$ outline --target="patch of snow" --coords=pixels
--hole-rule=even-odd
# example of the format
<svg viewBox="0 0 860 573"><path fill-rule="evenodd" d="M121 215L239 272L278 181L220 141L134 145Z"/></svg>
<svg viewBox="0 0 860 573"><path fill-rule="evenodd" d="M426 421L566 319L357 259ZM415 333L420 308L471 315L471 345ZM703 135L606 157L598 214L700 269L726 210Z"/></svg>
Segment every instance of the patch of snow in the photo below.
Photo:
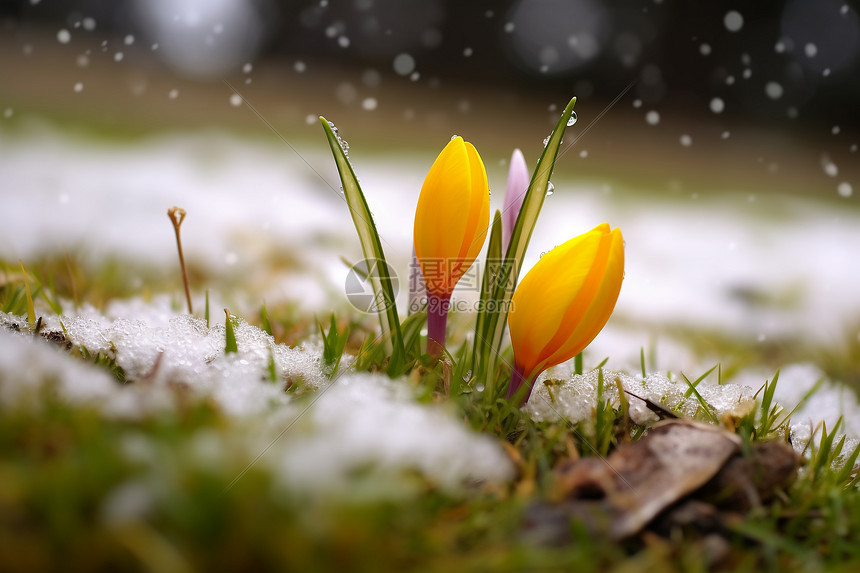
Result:
<svg viewBox="0 0 860 573"><path fill-rule="evenodd" d="M406 379L391 380L383 376L358 373L342 375L328 388L322 391L303 424L307 424L303 432L290 432L279 455L274 456L283 484L292 490L310 490L342 493L353 498L363 495L359 485L369 488L365 493L376 496L398 496L406 492L397 490L379 491L381 484L391 484L392 480L379 478L417 471L439 486L447 489L459 487L467 480L501 482L513 478L513 467L499 444L492 438L469 431L454 415L438 405L423 405L416 403Z"/></svg>
<svg viewBox="0 0 860 573"><path fill-rule="evenodd" d="M77 405L96 405L101 401L112 396L116 382L103 370L73 359L42 341L33 338L29 331L15 332L8 329L6 325L17 324L26 329L26 319L0 312L0 403L5 407L22 406L38 408L41 401L38 391L43 389L54 392L70 403Z"/></svg>
<svg viewBox="0 0 860 573"><path fill-rule="evenodd" d="M527 414L536 422L546 422L564 420L574 424L591 419L597 406L600 369L580 375L573 373L571 363L566 363L539 376L529 400L524 407ZM605 402L615 408L620 407L619 400L618 381L623 389L641 398L649 400L683 416L692 418L700 411L700 404L695 396L683 396L690 387L684 382L658 374L650 374L644 379L623 373L603 370L604 383L603 396ZM716 385L704 380L697 386L697 390L719 420L729 416L735 418L742 417L751 411L755 403L753 396L754 390L738 384ZM644 401L627 394L631 420L635 423L645 425L657 420L656 415L648 409Z"/></svg>
<svg viewBox="0 0 860 573"><path fill-rule="evenodd" d="M235 324L238 353L224 354L225 332L223 323L207 328L203 320L171 311L166 306L142 307L141 301L114 305L113 312L150 318L152 322L122 317L98 316L91 308L80 315L48 318L42 332L65 328L68 341L94 355L100 352L114 359L132 381L124 385L101 369L83 362L29 333L24 318L0 313L0 406L18 407L27 402L38 408L42 385L53 384L61 400L98 407L107 417L134 419L176 407L178 387L191 399L211 400L233 419L239 429L237 435L199 432L189 438L180 455L212 471L228 465L224 454L239 442L248 463L265 453L260 462L273 471L279 483L291 492L382 498L420 493L419 482L408 477L417 473L442 489L454 489L474 482L511 480L514 468L495 439L473 432L444 405L419 403L407 379L391 380L385 375L348 372L350 360L345 356L340 374L331 381L322 373L319 347L293 348L275 344L271 336L239 319ZM177 453L158 452L158 445L143 435L125 436L123 452L129 460L150 467L152 474L144 483L128 482L109 493L102 508L102 519L113 523L141 516L155 501L161 465ZM284 380L300 378L308 390L304 403L293 400L284 390ZM269 362L273 359L279 383L269 382ZM19 325L19 333L8 329L11 324Z"/></svg>

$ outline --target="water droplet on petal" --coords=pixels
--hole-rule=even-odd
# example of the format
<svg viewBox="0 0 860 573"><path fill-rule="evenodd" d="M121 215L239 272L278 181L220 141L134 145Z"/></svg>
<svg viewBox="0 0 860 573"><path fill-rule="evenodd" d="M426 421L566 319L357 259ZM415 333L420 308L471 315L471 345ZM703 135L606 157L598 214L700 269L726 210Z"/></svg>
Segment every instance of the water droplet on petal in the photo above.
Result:
<svg viewBox="0 0 860 573"><path fill-rule="evenodd" d="M568 127L572 126L576 123L578 118L576 112L574 112L576 111L572 112L570 117L567 122Z"/></svg>

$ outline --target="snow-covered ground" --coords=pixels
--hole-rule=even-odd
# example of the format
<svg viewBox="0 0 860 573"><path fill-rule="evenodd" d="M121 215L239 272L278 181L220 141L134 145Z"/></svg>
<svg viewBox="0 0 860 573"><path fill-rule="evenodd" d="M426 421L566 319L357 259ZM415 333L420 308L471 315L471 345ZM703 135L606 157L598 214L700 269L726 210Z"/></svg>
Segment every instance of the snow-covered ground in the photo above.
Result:
<svg viewBox="0 0 860 573"><path fill-rule="evenodd" d="M0 133L0 191L5 209L0 234L0 257L11 261L73 251L95 261L114 256L128 264L171 268L177 266L173 232L165 212L175 204L189 212L182 230L186 259L218 277L244 283L250 305L291 299L310 314L348 305L342 290L347 271L338 257L358 260L360 251L330 156L324 148L299 149L300 158L283 146L233 138L222 134L166 135L132 143L84 140L36 126L16 135ZM860 316L860 275L855 247L860 244L860 212L847 197L842 204L778 195L740 196L727 189L709 196L691 196L675 191L613 187L605 182L555 179L526 259L525 270L545 251L605 220L622 229L626 240L626 276L615 317L589 350L593 356L611 356L610 369L637 371L640 351L662 324L683 325L728 335L751 344L792 334L825 344L839 339ZM118 364L135 377L148 377L155 385L193 382L193 391L213 398L235 417L269 419L255 452L300 414L280 388L265 381L270 358L282 378L293 373L320 390L307 417L315 431L286 439L268 459L295 482L337 488L354 467L370 460L393 472L416 467L442 485L474 479L503 480L511 476L510 465L497 443L469 432L462 423L438 407L417 404L407 389L378 376L346 374L330 384L320 369L318 348L294 349L279 346L259 330L244 324L238 331L241 353L230 357L223 354L223 326L208 330L200 320L181 316L164 297L150 303L116 301L104 314L85 309L63 319L71 341L94 351L116 352ZM69 399L98 400L112 415L132 415L144 408L171 407L167 396L117 386L106 374L10 333L0 331L0 400L18 400L15 393L37 379L19 368L22 360L48 369ZM423 178L434 157L367 155L353 149L352 160L376 220L389 261L401 274L399 300L405 303L414 209ZM860 434L860 409L854 396L829 385L799 416L810 422L847 415L849 432ZM657 340L660 370L703 371L717 360L705 365L682 340ZM778 395L790 408L822 374L814 365L790 365L783 373ZM752 370L738 374L735 389L704 389L727 406L745 401L772 373ZM594 401L579 381L570 382L567 418ZM545 388L537 389L528 408L538 419L552 416L537 400L546 400ZM266 272L271 260L287 256L298 261L292 270ZM504 189L504 167L489 166L491 189ZM667 378L655 379L655 394L678 393ZM455 296L470 301L476 293L461 288ZM493 206L502 206L501 192L492 194ZM45 327L60 328L55 317Z"/></svg>
<svg viewBox="0 0 860 573"><path fill-rule="evenodd" d="M295 300L310 312L346 305L343 287L347 270L338 257L359 260L360 251L329 152L322 147L298 148L301 158L282 145L231 138L222 134L166 135L128 144L83 140L34 126L22 135L0 135L0 192L4 196L5 216L0 231L0 257L11 260L76 250L96 261L108 256L168 269L176 267L175 240L165 212L176 204L189 211L182 232L187 259L218 276L240 281L257 307L261 301ZM555 179L556 192L548 198L528 251L524 271L545 251L605 220L622 229L626 240L626 277L614 320L594 345L595 353L610 356L619 368L638 363L638 349L649 342L651 328L670 323L725 333L753 344L791 334L826 343L837 341L860 317L860 271L855 250L860 241L860 212L853 197L829 203L788 195L736 195L729 188L706 196L686 195L678 190L619 188L604 182ZM367 155L353 148L352 159L377 223L389 261L401 274L400 300L405 304L414 210L422 180L434 157ZM672 364L662 359L686 361L683 350L668 344L659 354L662 368L690 368L693 364ZM270 259L287 256L300 261L293 272L266 272ZM504 189L504 166L488 165L491 189ZM476 287L463 284L454 298L474 299ZM492 195L493 208L502 204L501 191ZM533 164L537 150L526 150L526 159Z"/></svg>

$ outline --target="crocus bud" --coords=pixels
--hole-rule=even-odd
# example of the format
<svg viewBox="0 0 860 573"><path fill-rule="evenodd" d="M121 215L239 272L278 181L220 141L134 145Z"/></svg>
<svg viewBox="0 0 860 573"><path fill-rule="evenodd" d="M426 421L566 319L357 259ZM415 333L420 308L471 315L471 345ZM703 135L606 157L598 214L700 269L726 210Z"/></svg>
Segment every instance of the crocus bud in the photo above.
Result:
<svg viewBox="0 0 860 573"><path fill-rule="evenodd" d="M523 201L530 182L528 169L523 154L519 149L514 149L510 163L502 213L502 237L503 253L508 249L513 229L522 206Z"/></svg>
<svg viewBox="0 0 860 573"><path fill-rule="evenodd" d="M529 385L524 397L527 401L534 380L547 368L568 360L581 352L600 332L611 315L619 294L624 274L624 246L620 229L610 230L609 224L603 223L592 230L568 241L545 254L522 280L513 296L508 321L514 357L514 370L508 394L511 399L523 384Z"/></svg>
<svg viewBox="0 0 860 573"><path fill-rule="evenodd" d="M438 356L444 343L445 325L450 297L456 284L472 264L480 252L486 237L489 221L489 193L486 172L482 161L475 147L458 136L451 139L433 164L424 182L417 205L414 228L414 248L426 285L428 297L428 352Z"/></svg>

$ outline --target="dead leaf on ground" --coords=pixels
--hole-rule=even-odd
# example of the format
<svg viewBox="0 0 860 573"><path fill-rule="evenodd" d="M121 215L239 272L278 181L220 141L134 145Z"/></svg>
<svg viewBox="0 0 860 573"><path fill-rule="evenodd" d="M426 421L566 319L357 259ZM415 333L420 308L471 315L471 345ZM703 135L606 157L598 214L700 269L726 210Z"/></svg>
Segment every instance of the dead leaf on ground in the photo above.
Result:
<svg viewBox="0 0 860 573"><path fill-rule="evenodd" d="M749 456L742 456L740 438L733 433L714 426L683 420L666 420L657 424L640 441L622 446L606 459L593 457L563 462L555 469L556 487L551 503L534 506L527 517L526 531L537 542L558 543L567 537L571 520L578 520L594 533L620 540L635 536L663 513L663 525L693 526L705 531L720 530L722 521L721 509L744 510L770 498L775 490L788 485L796 473L800 459L788 445L777 442L765 442L756 445ZM687 498L701 500L690 506Z"/></svg>

